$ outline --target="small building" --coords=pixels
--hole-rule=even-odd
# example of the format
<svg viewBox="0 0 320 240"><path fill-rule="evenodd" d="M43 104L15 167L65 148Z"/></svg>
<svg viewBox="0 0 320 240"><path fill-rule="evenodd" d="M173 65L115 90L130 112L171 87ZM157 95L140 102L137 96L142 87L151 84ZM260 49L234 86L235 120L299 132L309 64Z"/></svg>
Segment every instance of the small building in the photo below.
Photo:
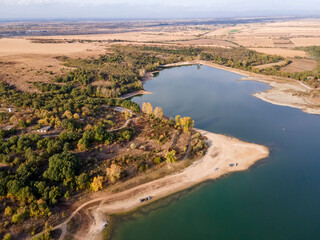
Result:
<svg viewBox="0 0 320 240"><path fill-rule="evenodd" d="M11 113L13 112L13 108L8 108L8 112Z"/></svg>
<svg viewBox="0 0 320 240"><path fill-rule="evenodd" d="M41 133L45 133L51 130L51 126L45 126L41 128L37 130L37 131Z"/></svg>

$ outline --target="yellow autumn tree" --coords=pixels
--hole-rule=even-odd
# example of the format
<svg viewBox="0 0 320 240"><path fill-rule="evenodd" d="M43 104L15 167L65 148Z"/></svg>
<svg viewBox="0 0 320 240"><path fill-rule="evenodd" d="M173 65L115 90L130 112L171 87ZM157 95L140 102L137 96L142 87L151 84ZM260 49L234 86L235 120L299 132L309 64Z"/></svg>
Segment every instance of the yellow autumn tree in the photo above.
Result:
<svg viewBox="0 0 320 240"><path fill-rule="evenodd" d="M129 111L128 110L124 110L124 113L123 111L126 121L130 116L131 118L131 115Z"/></svg>
<svg viewBox="0 0 320 240"><path fill-rule="evenodd" d="M163 111L161 107L156 107L154 110L154 114L156 118L162 119L163 115Z"/></svg>
<svg viewBox="0 0 320 240"><path fill-rule="evenodd" d="M57 128L61 126L61 121L59 117L57 115L55 118L55 123L54 124L55 128Z"/></svg>
<svg viewBox="0 0 320 240"><path fill-rule="evenodd" d="M194 123L194 121L189 117L185 117L180 119L180 123L182 127L184 132L189 132L191 128L192 130Z"/></svg>
<svg viewBox="0 0 320 240"><path fill-rule="evenodd" d="M95 192L96 192L102 189L102 185L103 177L101 176L97 176L99 177L94 177L94 178L91 184L91 189Z"/></svg>
<svg viewBox="0 0 320 240"><path fill-rule="evenodd" d="M180 125L180 121L181 117L180 115L176 115L175 118L175 122L178 127Z"/></svg>
<svg viewBox="0 0 320 240"><path fill-rule="evenodd" d="M151 114L153 113L153 108L150 102L146 102L148 103L143 103L142 106L142 112L143 112L150 115Z"/></svg>
<svg viewBox="0 0 320 240"><path fill-rule="evenodd" d="M70 112L72 111L66 110L63 115L63 117L66 117L68 119L72 119L73 117L72 113Z"/></svg>
<svg viewBox="0 0 320 240"><path fill-rule="evenodd" d="M79 118L80 120L80 117L78 113L75 113L73 116L73 118L78 120Z"/></svg>
<svg viewBox="0 0 320 240"><path fill-rule="evenodd" d="M165 158L168 163L172 163L176 162L177 158L176 157L176 151L174 150L170 150L172 151L167 152L165 156Z"/></svg>
<svg viewBox="0 0 320 240"><path fill-rule="evenodd" d="M109 181L113 183L117 181L119 178L120 180L121 175L123 171L121 167L115 164L110 164L112 165L108 168L106 170L107 177Z"/></svg>

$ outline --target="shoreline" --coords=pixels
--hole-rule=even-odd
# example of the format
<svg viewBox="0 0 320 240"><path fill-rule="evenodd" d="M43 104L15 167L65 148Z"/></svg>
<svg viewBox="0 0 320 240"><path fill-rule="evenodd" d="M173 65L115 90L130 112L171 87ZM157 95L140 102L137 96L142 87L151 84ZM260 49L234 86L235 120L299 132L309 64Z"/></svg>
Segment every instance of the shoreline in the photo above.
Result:
<svg viewBox="0 0 320 240"><path fill-rule="evenodd" d="M187 189L208 180L213 180L232 172L243 171L248 169L256 162L269 156L269 149L264 146L252 143L248 143L235 138L209 132L204 130L196 129L200 133L208 138L209 147L205 156L194 162L188 167L181 171L164 177L132 188L118 193L106 195L104 198L100 198L100 205L90 208L90 214L93 222L86 233L81 231L81 236L86 236L81 239L97 239L101 238L103 228L107 220L106 215L125 213L136 209L146 204L144 203L139 203L138 199L148 196L152 196L152 199L147 202L147 204L183 190ZM229 166L229 164L234 164L238 162L238 166Z"/></svg>

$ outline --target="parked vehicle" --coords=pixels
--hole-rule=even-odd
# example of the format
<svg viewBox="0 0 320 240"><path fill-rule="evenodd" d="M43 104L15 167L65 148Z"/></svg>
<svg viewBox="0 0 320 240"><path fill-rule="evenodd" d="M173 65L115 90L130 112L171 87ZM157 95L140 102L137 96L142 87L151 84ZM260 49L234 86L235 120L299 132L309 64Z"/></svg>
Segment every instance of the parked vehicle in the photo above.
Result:
<svg viewBox="0 0 320 240"><path fill-rule="evenodd" d="M139 199L140 204L141 203L145 201L151 200L153 198L151 196L147 196L149 197Z"/></svg>

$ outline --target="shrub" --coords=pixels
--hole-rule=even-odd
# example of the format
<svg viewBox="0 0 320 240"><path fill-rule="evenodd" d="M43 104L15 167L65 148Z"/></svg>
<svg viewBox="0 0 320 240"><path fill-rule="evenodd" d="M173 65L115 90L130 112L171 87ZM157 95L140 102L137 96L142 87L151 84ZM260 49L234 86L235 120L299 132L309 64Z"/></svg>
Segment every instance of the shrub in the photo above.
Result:
<svg viewBox="0 0 320 240"><path fill-rule="evenodd" d="M25 209L27 208L22 208L24 209L19 209L17 213L12 216L12 223L16 223L21 222L25 220L29 217L29 212Z"/></svg>
<svg viewBox="0 0 320 240"><path fill-rule="evenodd" d="M12 240L12 237L10 233L7 233L3 238L3 240Z"/></svg>
<svg viewBox="0 0 320 240"><path fill-rule="evenodd" d="M5 216L12 216L13 212L11 207L9 206L5 208L5 213L4 211Z"/></svg>

